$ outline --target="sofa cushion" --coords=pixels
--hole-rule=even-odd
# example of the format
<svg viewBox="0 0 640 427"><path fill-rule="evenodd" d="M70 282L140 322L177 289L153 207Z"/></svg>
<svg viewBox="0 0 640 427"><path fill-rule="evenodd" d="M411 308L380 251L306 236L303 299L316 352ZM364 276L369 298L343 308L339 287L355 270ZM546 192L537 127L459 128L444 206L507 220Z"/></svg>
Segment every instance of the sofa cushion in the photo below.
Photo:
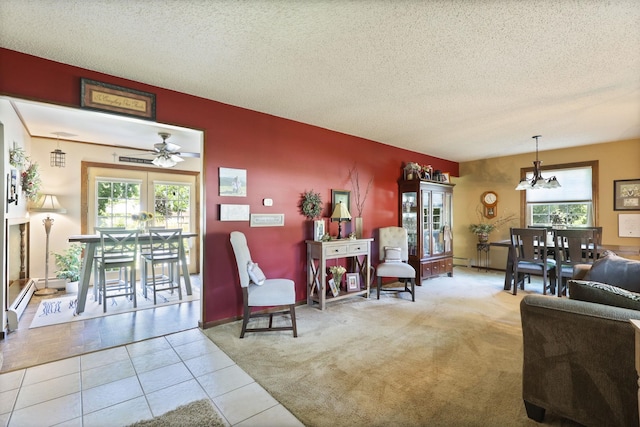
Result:
<svg viewBox="0 0 640 427"><path fill-rule="evenodd" d="M619 256L612 252L607 252L604 256L595 261L588 274L584 279L586 280L609 284L618 287L634 292L640 292L640 261L627 259Z"/></svg>
<svg viewBox="0 0 640 427"><path fill-rule="evenodd" d="M633 292L608 284L590 281L573 280L569 280L568 284L570 300L573 299L629 309L640 310L640 293Z"/></svg>

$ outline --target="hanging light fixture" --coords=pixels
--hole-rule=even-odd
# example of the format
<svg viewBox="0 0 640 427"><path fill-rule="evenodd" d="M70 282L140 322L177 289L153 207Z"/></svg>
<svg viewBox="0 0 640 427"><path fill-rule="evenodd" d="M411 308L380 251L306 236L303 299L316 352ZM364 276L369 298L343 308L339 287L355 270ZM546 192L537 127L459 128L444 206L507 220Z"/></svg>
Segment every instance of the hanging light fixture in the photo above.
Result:
<svg viewBox="0 0 640 427"><path fill-rule="evenodd" d="M50 167L65 167L66 162L65 159L66 153L62 152L59 147L59 141L60 135L72 135L65 132L53 132L53 134L57 135L57 148L50 153Z"/></svg>
<svg viewBox="0 0 640 427"><path fill-rule="evenodd" d="M541 135L532 136L536 141L536 159L533 163L534 167L533 174L533 178L527 179L526 175L522 178L515 189L518 190L547 189L560 188L561 186L554 175L548 179L543 178L541 172L541 162L538 158L538 139Z"/></svg>

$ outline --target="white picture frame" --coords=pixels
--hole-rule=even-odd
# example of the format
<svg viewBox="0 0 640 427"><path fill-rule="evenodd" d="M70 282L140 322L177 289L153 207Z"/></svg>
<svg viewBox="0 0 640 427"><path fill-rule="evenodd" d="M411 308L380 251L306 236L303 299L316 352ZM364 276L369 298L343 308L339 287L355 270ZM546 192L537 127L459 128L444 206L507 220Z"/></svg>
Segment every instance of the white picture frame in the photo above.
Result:
<svg viewBox="0 0 640 427"><path fill-rule="evenodd" d="M336 297L339 295L339 291L336 284L334 279L333 278L329 280L329 286L331 290L333 296Z"/></svg>
<svg viewBox="0 0 640 427"><path fill-rule="evenodd" d="M346 276L346 281L347 291L350 292L359 291L360 289L360 277L358 273L347 273Z"/></svg>
<svg viewBox="0 0 640 427"><path fill-rule="evenodd" d="M280 226L284 226L284 214L251 214L250 225L252 227L265 227Z"/></svg>
<svg viewBox="0 0 640 427"><path fill-rule="evenodd" d="M321 220L314 220L314 241L321 241L325 233L325 222L322 218Z"/></svg>
<svg viewBox="0 0 640 427"><path fill-rule="evenodd" d="M249 221L250 217L250 205L230 204L220 204L220 221Z"/></svg>

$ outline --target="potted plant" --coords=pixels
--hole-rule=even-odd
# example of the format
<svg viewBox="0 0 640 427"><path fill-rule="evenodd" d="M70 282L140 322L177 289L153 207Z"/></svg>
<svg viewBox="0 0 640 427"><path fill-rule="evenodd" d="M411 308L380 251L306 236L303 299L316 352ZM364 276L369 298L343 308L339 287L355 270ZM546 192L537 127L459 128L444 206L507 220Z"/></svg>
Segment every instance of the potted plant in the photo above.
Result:
<svg viewBox="0 0 640 427"><path fill-rule="evenodd" d="M77 292L77 282L79 281L79 277L81 264L81 256L83 248L80 244L74 243L69 246L66 250L60 253L54 253L56 265L58 269L55 273L57 278L66 279L68 283L67 286L67 292L73 292L75 287L75 292Z"/></svg>
<svg viewBox="0 0 640 427"><path fill-rule="evenodd" d="M482 214L479 214L480 222L471 224L469 226L470 231L478 236L478 243L487 243L489 238L489 234L503 225L510 222L516 218L515 214L510 214L502 218L498 218L491 222L488 222L483 219Z"/></svg>

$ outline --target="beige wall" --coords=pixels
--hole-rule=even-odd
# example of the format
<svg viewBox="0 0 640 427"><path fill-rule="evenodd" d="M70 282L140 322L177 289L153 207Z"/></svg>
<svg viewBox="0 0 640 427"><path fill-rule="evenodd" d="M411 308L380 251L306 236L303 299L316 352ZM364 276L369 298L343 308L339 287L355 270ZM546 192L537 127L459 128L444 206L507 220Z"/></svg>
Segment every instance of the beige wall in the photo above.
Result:
<svg viewBox="0 0 640 427"><path fill-rule="evenodd" d="M454 192L454 256L461 258L469 258L475 266L477 237L468 230L468 224L479 221L476 210L481 208L480 197L483 192L489 190L497 191L498 197L498 217L514 212L519 218L510 226L519 226L520 214L520 192L514 190L520 178L520 169L524 167L532 167L532 162L535 158L535 152L523 155L510 156L460 163L460 177L451 178L456 185ZM626 141L605 143L557 150L541 151L538 155L544 166L576 162L599 160L599 197L598 206L599 218L598 225L603 227L603 244L640 247L640 238L618 237L618 213L640 213L636 211L613 211L613 180L640 178L640 139ZM506 249L491 247L491 268L504 268L506 260ZM509 224L490 234L490 241L507 239L509 235Z"/></svg>

